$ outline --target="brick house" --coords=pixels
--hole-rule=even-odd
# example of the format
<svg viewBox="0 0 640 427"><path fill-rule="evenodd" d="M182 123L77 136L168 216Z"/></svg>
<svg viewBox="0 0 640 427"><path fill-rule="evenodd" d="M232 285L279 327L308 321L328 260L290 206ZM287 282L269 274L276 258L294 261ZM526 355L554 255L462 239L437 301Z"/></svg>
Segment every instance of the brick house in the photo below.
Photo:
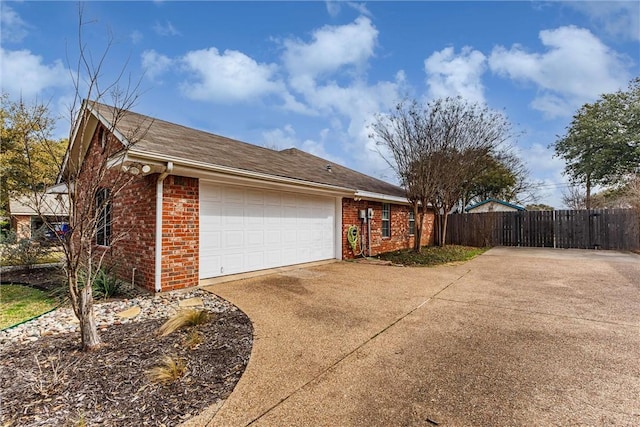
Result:
<svg viewBox="0 0 640 427"><path fill-rule="evenodd" d="M468 213L475 213L498 212L510 212L525 211L524 207L510 203L505 201L492 198L490 198L482 201L466 208L465 211Z"/></svg>
<svg viewBox="0 0 640 427"><path fill-rule="evenodd" d="M413 246L415 225L412 211L401 188L293 148L277 151L174 124L128 111L113 124L114 108L90 101L84 105L85 125L73 133L69 153L83 153L83 163L90 164L101 156L109 155L114 172L123 170L136 176L114 200L110 208L111 224L95 237L112 255L123 278L132 279L140 286L159 292L205 284L216 277L322 260L355 258L364 248L364 254L370 255ZM423 244L432 242L433 213L429 211L425 217ZM357 226L361 244L354 251L347 240L349 226ZM126 236L111 244L109 240L110 232ZM108 150L100 149L106 138L112 144ZM372 218L361 219L361 211ZM92 168L82 164L83 172Z"/></svg>
<svg viewBox="0 0 640 427"><path fill-rule="evenodd" d="M42 228L43 224L41 215L45 217L49 224L54 227L62 227L68 220L68 203L66 195L41 193L30 196L22 196L9 199L10 227L15 232L18 239L31 239L34 232Z"/></svg>

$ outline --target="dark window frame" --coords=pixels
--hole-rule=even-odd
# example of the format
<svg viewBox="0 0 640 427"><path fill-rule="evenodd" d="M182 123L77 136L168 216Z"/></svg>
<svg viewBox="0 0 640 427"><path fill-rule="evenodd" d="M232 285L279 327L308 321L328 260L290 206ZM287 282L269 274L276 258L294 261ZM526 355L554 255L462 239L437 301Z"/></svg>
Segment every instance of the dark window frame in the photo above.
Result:
<svg viewBox="0 0 640 427"><path fill-rule="evenodd" d="M383 238L391 238L391 205L388 203L383 203L381 213L381 229ZM386 212L386 218L384 217Z"/></svg>
<svg viewBox="0 0 640 427"><path fill-rule="evenodd" d="M109 199L110 193L107 188L99 188L95 196L96 218L96 245L108 247L111 243L112 228L111 219L111 204Z"/></svg>
<svg viewBox="0 0 640 427"><path fill-rule="evenodd" d="M415 215L413 210L410 210L409 213L408 226L409 234L411 235L415 235Z"/></svg>

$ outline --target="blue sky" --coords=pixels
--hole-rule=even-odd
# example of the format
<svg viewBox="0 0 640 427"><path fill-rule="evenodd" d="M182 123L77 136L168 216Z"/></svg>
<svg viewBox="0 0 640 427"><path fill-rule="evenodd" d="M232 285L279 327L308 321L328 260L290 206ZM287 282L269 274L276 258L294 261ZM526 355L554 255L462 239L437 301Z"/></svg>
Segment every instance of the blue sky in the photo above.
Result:
<svg viewBox="0 0 640 427"><path fill-rule="evenodd" d="M133 78L142 78L143 94L134 110L148 115L271 148L296 147L394 183L395 178L369 137L367 127L376 113L388 111L401 97L408 96L421 100L459 95L505 112L521 135L514 142L533 179L540 180L540 201L560 208L564 179L562 175L563 161L553 158L548 146L564 131L576 109L584 103L594 101L600 94L626 88L631 78L640 75L640 2L277 2L86 2L84 6L84 39L93 56L103 53L110 33L114 41L105 64L103 82L111 82L125 63ZM73 93L69 71L77 59L78 5L74 2L1 2L1 89L12 97L48 102L53 113L63 117ZM68 118L58 121L57 136L68 135Z"/></svg>

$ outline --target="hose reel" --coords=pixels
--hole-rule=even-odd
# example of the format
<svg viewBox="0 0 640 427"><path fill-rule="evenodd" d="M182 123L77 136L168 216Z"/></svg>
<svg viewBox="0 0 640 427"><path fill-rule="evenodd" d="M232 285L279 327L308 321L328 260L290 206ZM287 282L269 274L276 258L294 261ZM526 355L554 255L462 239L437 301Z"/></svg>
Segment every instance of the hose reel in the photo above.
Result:
<svg viewBox="0 0 640 427"><path fill-rule="evenodd" d="M358 227L354 225L350 225L347 231L347 239L354 253L354 254L358 255L359 254L358 247L358 242L360 237Z"/></svg>

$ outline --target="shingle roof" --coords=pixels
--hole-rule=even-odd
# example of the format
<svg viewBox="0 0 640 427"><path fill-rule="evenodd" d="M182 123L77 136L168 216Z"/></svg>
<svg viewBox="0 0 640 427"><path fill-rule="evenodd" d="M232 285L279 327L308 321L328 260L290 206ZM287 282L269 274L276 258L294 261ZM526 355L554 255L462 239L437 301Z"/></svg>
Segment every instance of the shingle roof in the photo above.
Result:
<svg viewBox="0 0 640 427"><path fill-rule="evenodd" d="M165 158L196 162L282 177L399 197L405 197L404 189L294 148L277 151L146 116L130 111L118 119L117 130L124 136L135 134L142 136L130 149L130 153L151 153ZM93 103L94 108L110 123L113 119L113 108L103 104ZM327 165L332 165L329 172Z"/></svg>
<svg viewBox="0 0 640 427"><path fill-rule="evenodd" d="M22 196L10 199L9 204L9 211L11 215L36 215L41 214L44 216L68 216L68 199L66 195L51 194L45 193L37 193L39 194L28 196Z"/></svg>

